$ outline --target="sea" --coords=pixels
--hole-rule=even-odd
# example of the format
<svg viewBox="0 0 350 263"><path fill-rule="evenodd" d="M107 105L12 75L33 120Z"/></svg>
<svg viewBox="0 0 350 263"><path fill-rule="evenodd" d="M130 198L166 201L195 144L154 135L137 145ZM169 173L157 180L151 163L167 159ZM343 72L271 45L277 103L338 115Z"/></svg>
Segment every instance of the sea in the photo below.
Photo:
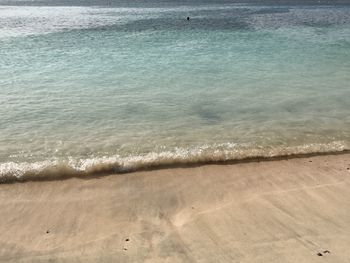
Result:
<svg viewBox="0 0 350 263"><path fill-rule="evenodd" d="M132 171L208 163L298 155L340 152L350 150L350 0L334 1L297 0L293 1L263 0L257 1L199 0L0 0L0 182L61 178L67 176L82 177L97 174L123 173Z"/></svg>

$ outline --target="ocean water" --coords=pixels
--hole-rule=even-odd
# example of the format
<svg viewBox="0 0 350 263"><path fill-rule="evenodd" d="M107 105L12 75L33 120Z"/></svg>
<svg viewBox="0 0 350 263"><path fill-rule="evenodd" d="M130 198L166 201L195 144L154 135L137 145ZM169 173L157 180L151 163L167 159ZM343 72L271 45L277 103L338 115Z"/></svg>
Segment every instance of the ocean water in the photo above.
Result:
<svg viewBox="0 0 350 263"><path fill-rule="evenodd" d="M0 1L0 181L80 175L102 172L121 172L165 165L232 160L253 157L265 157L294 154L342 151L350 149L350 1L245 2L233 1L92 1Z"/></svg>

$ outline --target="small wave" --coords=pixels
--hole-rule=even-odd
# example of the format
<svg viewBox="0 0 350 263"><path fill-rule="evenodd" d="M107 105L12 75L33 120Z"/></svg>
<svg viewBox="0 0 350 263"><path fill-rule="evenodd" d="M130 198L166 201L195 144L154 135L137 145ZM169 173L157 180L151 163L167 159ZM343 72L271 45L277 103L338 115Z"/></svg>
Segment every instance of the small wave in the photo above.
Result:
<svg viewBox="0 0 350 263"><path fill-rule="evenodd" d="M231 143L212 145L207 145L188 149L184 148L177 148L172 151L157 152L153 152L143 155L122 157L118 155L105 157L81 159L70 158L66 160L58 160L58 159L35 162L23 162L19 163L13 162L0 163L0 183L6 183L18 181L43 180L52 180L73 177L80 177L105 173L122 173L166 167L174 167L184 165L191 165L235 161L254 160L302 155L333 153L347 151L350 149L345 142L339 142L324 144L310 144L293 147L272 147L274 148L261 147L249 148L248 146L244 147Z"/></svg>

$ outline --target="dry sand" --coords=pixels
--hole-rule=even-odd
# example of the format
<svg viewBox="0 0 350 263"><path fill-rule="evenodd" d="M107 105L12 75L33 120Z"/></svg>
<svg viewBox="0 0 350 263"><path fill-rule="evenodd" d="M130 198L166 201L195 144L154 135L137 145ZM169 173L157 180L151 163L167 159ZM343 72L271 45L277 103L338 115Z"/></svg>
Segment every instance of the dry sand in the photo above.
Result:
<svg viewBox="0 0 350 263"><path fill-rule="evenodd" d="M350 154L345 154L276 161L258 162L230 165L209 165L193 168L166 169L86 179L71 178L67 180L43 182L31 182L0 185L0 262L269 262L350 262Z"/></svg>

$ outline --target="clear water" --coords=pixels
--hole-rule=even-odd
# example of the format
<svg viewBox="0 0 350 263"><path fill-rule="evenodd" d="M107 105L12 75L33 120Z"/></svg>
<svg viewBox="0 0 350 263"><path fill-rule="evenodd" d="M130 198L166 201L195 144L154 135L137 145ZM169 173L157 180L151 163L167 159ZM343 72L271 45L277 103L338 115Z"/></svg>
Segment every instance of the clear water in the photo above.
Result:
<svg viewBox="0 0 350 263"><path fill-rule="evenodd" d="M164 164L187 163L236 159L254 156L271 156L300 153L350 150L350 4L309 3L285 4L270 2L265 4L199 1L189 2L133 2L132 7L125 2L87 3L6 1L0 0L0 7L0 179L54 176L66 174L84 174L102 171L120 171Z"/></svg>

